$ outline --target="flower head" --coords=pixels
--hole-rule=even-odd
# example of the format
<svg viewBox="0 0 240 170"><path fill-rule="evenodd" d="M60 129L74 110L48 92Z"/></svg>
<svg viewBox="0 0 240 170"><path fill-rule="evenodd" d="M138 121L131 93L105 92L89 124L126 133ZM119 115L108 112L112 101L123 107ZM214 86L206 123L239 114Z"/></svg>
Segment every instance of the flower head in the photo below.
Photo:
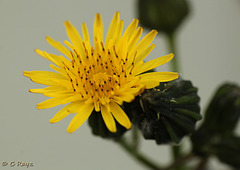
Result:
<svg viewBox="0 0 240 170"><path fill-rule="evenodd" d="M90 115L94 109L101 114L108 129L112 132L116 132L116 125L115 120L127 129L131 128L131 123L128 117L120 106L125 102L130 102L145 89L153 88L159 85L159 83L173 80L178 78L178 74L170 72L161 72L143 73L169 61L173 58L173 54L168 55L143 63L143 59L153 50L154 44L150 45L157 33L156 29L152 31L139 41L142 33L142 28L138 26L138 20L134 19L122 36L123 22L120 18L120 13L116 12L111 22L104 44L103 41L103 26L100 13L96 15L94 25L94 43L91 47L88 30L85 23L82 24L82 29L83 39L74 26L68 21L65 22L66 31L71 42L63 41L68 48L49 37L46 38L47 42L63 54L59 56L36 49L36 53L56 64L49 66L56 72L44 71L24 71L23 75L29 77L33 82L49 86L42 89L30 89L29 91L33 93L41 93L46 96L52 98L36 105L38 109L44 109L56 106L62 104L68 104L55 115L49 122L56 123L72 113L76 113L67 129L70 134L81 126Z"/></svg>

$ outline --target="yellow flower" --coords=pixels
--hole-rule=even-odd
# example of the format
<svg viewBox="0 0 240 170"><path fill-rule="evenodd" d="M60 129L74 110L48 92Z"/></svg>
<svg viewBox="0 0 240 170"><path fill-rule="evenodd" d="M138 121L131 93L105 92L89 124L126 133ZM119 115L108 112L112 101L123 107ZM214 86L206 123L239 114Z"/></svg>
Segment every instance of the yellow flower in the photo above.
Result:
<svg viewBox="0 0 240 170"><path fill-rule="evenodd" d="M49 86L42 89L30 89L29 91L33 93L41 93L46 96L52 98L36 105L38 109L44 109L63 104L68 104L55 115L49 122L56 123L72 113L76 113L68 127L67 132L72 133L82 125L88 118L94 109L101 114L108 129L112 132L116 132L116 125L115 120L127 129L131 128L131 123L128 117L120 106L125 102L130 102L145 89L149 89L158 86L160 82L170 81L178 78L178 74L171 72L159 72L143 73L166 63L172 59L174 55L170 54L144 63L143 60L154 48L154 44L150 45L157 33L154 29L139 41L143 29L138 26L138 20L134 19L122 36L123 22L120 18L120 13L116 12L111 22L104 44L103 41L103 25L100 13L96 15L94 25L94 43L91 47L88 30L85 23L82 24L82 29L83 39L73 25L68 20L64 23L69 38L71 42L63 41L69 48L69 49L58 42L49 37L46 37L47 42L63 54L59 56L36 49L36 53L55 64L49 66L57 72L43 71L24 71L23 75L29 77L33 82Z"/></svg>

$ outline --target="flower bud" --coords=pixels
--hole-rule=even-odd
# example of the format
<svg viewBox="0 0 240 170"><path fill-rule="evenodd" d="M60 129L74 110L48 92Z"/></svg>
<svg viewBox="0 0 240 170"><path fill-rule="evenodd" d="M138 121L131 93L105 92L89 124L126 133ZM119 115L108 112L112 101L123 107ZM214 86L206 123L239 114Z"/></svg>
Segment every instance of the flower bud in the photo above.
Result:
<svg viewBox="0 0 240 170"><path fill-rule="evenodd" d="M206 111L205 118L203 123L199 129L191 136L193 147L193 152L200 156L206 156L212 154L213 145L215 145L217 141L227 140L234 134L234 130L239 120L240 114L240 89L237 85L228 83L222 85L216 92Z"/></svg>
<svg viewBox="0 0 240 170"><path fill-rule="evenodd" d="M189 9L188 4L186 0L140 0L138 1L139 9L139 18L140 22L142 25L151 29L155 29L162 32L167 33L173 33L178 27L189 13Z"/></svg>
<svg viewBox="0 0 240 170"><path fill-rule="evenodd" d="M239 169L240 167L240 155L239 157L240 149L240 139L239 137L231 136L232 137L224 138L223 138L220 140L215 144L213 144L212 149L214 154L220 161L225 163L237 169Z"/></svg>
<svg viewBox="0 0 240 170"><path fill-rule="evenodd" d="M134 101L135 104L126 106L126 112L132 114L132 122L137 125L142 132L145 139L152 139L156 140L157 144L170 143L168 142L179 143L181 138L194 132L195 128L196 121L201 119L199 103L200 98L197 94L197 88L192 86L192 83L189 81L185 81L180 79L178 80L166 83L161 83L161 85L153 89L147 90Z"/></svg>
<svg viewBox="0 0 240 170"><path fill-rule="evenodd" d="M215 134L226 135L230 134L231 135L237 124L240 116L240 89L237 85L233 84L224 84L217 90L214 96L207 109L205 116L205 120L203 125L206 129L207 131Z"/></svg>

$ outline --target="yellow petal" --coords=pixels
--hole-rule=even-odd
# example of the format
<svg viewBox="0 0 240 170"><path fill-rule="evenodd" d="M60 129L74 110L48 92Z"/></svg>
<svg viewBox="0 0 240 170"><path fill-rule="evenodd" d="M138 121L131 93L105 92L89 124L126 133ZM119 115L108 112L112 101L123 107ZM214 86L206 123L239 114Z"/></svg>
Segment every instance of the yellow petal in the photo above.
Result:
<svg viewBox="0 0 240 170"><path fill-rule="evenodd" d="M87 23L83 23L82 26L82 32L84 40L84 42L88 51L90 52L91 48L90 40L88 30L86 24Z"/></svg>
<svg viewBox="0 0 240 170"><path fill-rule="evenodd" d="M53 118L48 121L51 123L55 123L60 121L71 113L76 113L71 111L74 111L72 110L76 111L76 107L77 108L81 107L84 103L85 102L73 102L66 106L57 113Z"/></svg>
<svg viewBox="0 0 240 170"><path fill-rule="evenodd" d="M108 111L106 106L101 106L101 113L104 121L106 125L110 132L116 133L115 132L117 131L116 126L115 120L114 119L111 113Z"/></svg>
<svg viewBox="0 0 240 170"><path fill-rule="evenodd" d="M53 107L60 105L63 98L64 97L59 97L57 98L56 96L55 98L51 98L42 102L38 104L37 103L37 108L40 109L45 109Z"/></svg>
<svg viewBox="0 0 240 170"><path fill-rule="evenodd" d="M86 41L90 41L88 30L86 24L87 23L82 23L82 31L84 39L84 43Z"/></svg>
<svg viewBox="0 0 240 170"><path fill-rule="evenodd" d="M123 103L123 100L119 97L113 96L113 101L119 104L120 105L124 104Z"/></svg>
<svg viewBox="0 0 240 170"><path fill-rule="evenodd" d="M121 37L123 28L123 22L121 19L115 29L113 40L114 38L114 40L113 44L117 44L119 41Z"/></svg>
<svg viewBox="0 0 240 170"><path fill-rule="evenodd" d="M56 66L52 64L48 65L54 70L58 72L62 75L66 77L67 77L66 71L63 69Z"/></svg>
<svg viewBox="0 0 240 170"><path fill-rule="evenodd" d="M66 88L59 86L50 86L48 87L47 87L43 89L30 89L29 92L34 93L41 93L46 96L49 97L56 97L62 95L64 95L72 93L72 91L66 89Z"/></svg>
<svg viewBox="0 0 240 170"><path fill-rule="evenodd" d="M72 85L72 84L69 80L59 79L52 79L50 80L54 83L52 85L63 87L69 90L73 90Z"/></svg>
<svg viewBox="0 0 240 170"><path fill-rule="evenodd" d="M128 129L132 128L131 127L131 123L127 115L126 114L119 105L114 102L111 102L110 104L110 108L113 115L118 122L123 126Z"/></svg>
<svg viewBox="0 0 240 170"><path fill-rule="evenodd" d="M65 40L64 39L64 44L69 47L73 52L75 48L74 47L69 41Z"/></svg>
<svg viewBox="0 0 240 170"><path fill-rule="evenodd" d="M60 91L51 92L43 91L42 93L43 95L49 97L59 97L65 95L63 96L73 95L74 97L74 93L72 91L68 90L64 90ZM63 102L65 100L64 98Z"/></svg>
<svg viewBox="0 0 240 170"><path fill-rule="evenodd" d="M100 106L99 101L95 101L97 102L94 102L95 111L98 112L100 111Z"/></svg>
<svg viewBox="0 0 240 170"><path fill-rule="evenodd" d="M155 30L153 30L145 36L138 44L136 47L137 52L140 54L142 53L142 51L146 49L150 44L153 40L157 34L157 31Z"/></svg>
<svg viewBox="0 0 240 170"><path fill-rule="evenodd" d="M94 107L93 103L89 103L91 104L85 104L81 105L78 109L79 109L78 113L76 114L70 123L67 129L68 134L69 133L72 133L80 127L89 117L92 112Z"/></svg>
<svg viewBox="0 0 240 170"><path fill-rule="evenodd" d="M43 93L44 91L44 89L29 89L29 92L34 93Z"/></svg>
<svg viewBox="0 0 240 170"><path fill-rule="evenodd" d="M109 29L106 37L105 44L105 48L108 47L110 39L112 39L112 38L114 35L116 26L118 25L120 18L120 13L118 12L117 11L114 15L114 16L109 27Z"/></svg>
<svg viewBox="0 0 240 170"><path fill-rule="evenodd" d="M151 81L151 80L153 81L166 82L176 79L179 77L178 74L179 73L171 72L153 72L149 73L146 73L138 76L142 77L141 78L141 80L147 80Z"/></svg>
<svg viewBox="0 0 240 170"><path fill-rule="evenodd" d="M171 81L178 78L180 76L176 73L172 72L153 72L149 73L146 73L138 76L141 77L140 83L141 83L145 84L147 89L155 87L159 85L159 82L166 82Z"/></svg>
<svg viewBox="0 0 240 170"><path fill-rule="evenodd" d="M23 75L30 78L33 77L46 77L57 78L61 78L59 79L63 78L64 80L64 78L61 74L53 72L47 71L24 71Z"/></svg>
<svg viewBox="0 0 240 170"><path fill-rule="evenodd" d="M134 88L131 88L127 91L125 92L128 92L134 95L135 97L137 93L138 95L140 90L141 92L144 87L144 86L141 85L138 86Z"/></svg>
<svg viewBox="0 0 240 170"><path fill-rule="evenodd" d="M51 80L56 79L62 79L62 80L66 79L65 77L58 73L47 71L24 71L23 74L24 76L28 77L34 82L39 84L48 85L52 85L56 84Z"/></svg>
<svg viewBox="0 0 240 170"><path fill-rule="evenodd" d="M70 51L59 42L56 41L51 38L52 37L47 36L46 39L49 44L58 50L66 56L71 60L72 60L72 57Z"/></svg>
<svg viewBox="0 0 240 170"><path fill-rule="evenodd" d="M35 49L35 52L39 55L50 61L60 67L62 65L62 61L59 57L59 56L53 54L49 54L45 51L42 51L38 49Z"/></svg>
<svg viewBox="0 0 240 170"><path fill-rule="evenodd" d="M130 40L132 36L138 25L139 21L138 19L133 19L132 23L128 26L124 33L122 37L124 40L126 38L128 42Z"/></svg>
<svg viewBox="0 0 240 170"><path fill-rule="evenodd" d="M157 58L147 62L142 65L140 65L142 66L138 68L136 67L133 68L133 75L137 75L139 74L155 68L168 62L175 56L171 53L171 54Z"/></svg>
<svg viewBox="0 0 240 170"><path fill-rule="evenodd" d="M80 56L84 56L85 55L84 53L85 51L83 46L83 42L81 37L76 28L72 25L70 21L66 21L65 23L64 21L64 26L65 24L67 34L70 40L73 44L73 45Z"/></svg>
<svg viewBox="0 0 240 170"><path fill-rule="evenodd" d="M81 96L83 95L79 94L76 94L72 92L73 93L69 93L69 95L67 94L65 94L65 98L63 99L61 104L65 104L69 102L80 101L84 100L83 99Z"/></svg>
<svg viewBox="0 0 240 170"><path fill-rule="evenodd" d="M155 87L159 85L161 83L158 81L152 81L146 80L142 80L141 83L144 84L145 88L146 89L150 89Z"/></svg>
<svg viewBox="0 0 240 170"><path fill-rule="evenodd" d="M49 120L50 123L56 123L60 121L69 115L70 113L68 109L69 107L72 103L66 106L57 113L55 115L52 119Z"/></svg>
<svg viewBox="0 0 240 170"><path fill-rule="evenodd" d="M155 45L153 44L151 45L142 52L141 54L137 55L135 60L134 63L136 63L145 59L146 57L147 56L148 56L150 52L154 49Z"/></svg>
<svg viewBox="0 0 240 170"><path fill-rule="evenodd" d="M58 95L58 96L44 101L38 104L37 103L37 108L40 109L45 109L57 106L62 104L66 104L70 102L77 101L83 100L82 99L80 94L77 94L79 95L73 93L69 93L69 94Z"/></svg>
<svg viewBox="0 0 240 170"><path fill-rule="evenodd" d="M29 92L34 93L42 93L47 91L48 92L54 92L64 90L66 89L58 86L50 86L42 89L30 89Z"/></svg>
<svg viewBox="0 0 240 170"><path fill-rule="evenodd" d="M94 24L94 37L96 37L98 41L102 42L103 40L103 26L102 19L100 14L96 14Z"/></svg>
<svg viewBox="0 0 240 170"><path fill-rule="evenodd" d="M117 101L119 100L120 101L121 100L126 102L130 102L134 100L135 96L134 95L127 92L122 92L124 93L120 93L116 96L113 96L113 99Z"/></svg>
<svg viewBox="0 0 240 170"><path fill-rule="evenodd" d="M132 48L136 45L140 38L143 30L142 27L139 27L134 33L129 41L128 49L129 53L131 52Z"/></svg>

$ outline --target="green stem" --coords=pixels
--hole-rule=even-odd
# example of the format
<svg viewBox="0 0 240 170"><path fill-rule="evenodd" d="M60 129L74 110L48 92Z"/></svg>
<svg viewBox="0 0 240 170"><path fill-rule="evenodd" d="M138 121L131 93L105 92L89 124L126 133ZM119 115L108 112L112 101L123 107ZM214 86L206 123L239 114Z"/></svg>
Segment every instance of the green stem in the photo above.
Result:
<svg viewBox="0 0 240 170"><path fill-rule="evenodd" d="M195 155L192 153L188 153L190 154L187 154L176 159L172 164L165 168L163 169L166 170L172 170L177 167L178 167L191 159L194 158Z"/></svg>
<svg viewBox="0 0 240 170"><path fill-rule="evenodd" d="M179 72L179 68L178 57L179 57L176 52L175 35L174 33L171 33L167 34L167 35L169 47L169 51L170 53L174 53L174 57L172 61L170 62L171 64L171 70L177 72ZM172 151L173 159L176 160L180 157L181 157L182 153L181 155L181 146L172 146ZM180 170L184 169L180 166L180 167L175 168L176 170Z"/></svg>
<svg viewBox="0 0 240 170"><path fill-rule="evenodd" d="M199 163L197 167L196 166L196 170L205 170L206 169L206 165L208 161L208 157L204 157L206 158L202 158Z"/></svg>
<svg viewBox="0 0 240 170"><path fill-rule="evenodd" d="M139 146L139 136L138 129L134 126L133 125L132 132L132 144L135 150L137 150Z"/></svg>
<svg viewBox="0 0 240 170"><path fill-rule="evenodd" d="M176 53L175 38L175 34L173 33L169 33L168 35L167 33L167 37L169 46L169 52L174 54L174 58L173 59L170 63L171 63L171 70L177 72L179 71L179 67L178 58L179 57Z"/></svg>
<svg viewBox="0 0 240 170"><path fill-rule="evenodd" d="M172 146L172 152L174 160L176 160L178 157L179 159L179 157L181 154L181 150L180 146Z"/></svg>
<svg viewBox="0 0 240 170"><path fill-rule="evenodd" d="M127 143L125 139L122 138L119 142L120 146L122 146L123 150L124 149L131 155L140 162L146 166L152 169L157 170L164 170L161 167L151 160L146 157L137 150L136 151L135 147L132 146Z"/></svg>
<svg viewBox="0 0 240 170"><path fill-rule="evenodd" d="M181 146L172 146L171 150L172 148L172 154L173 160L174 162L178 160L178 158L180 158L182 156L181 151ZM175 167L175 170L184 170L184 169L181 164L180 165Z"/></svg>
<svg viewBox="0 0 240 170"><path fill-rule="evenodd" d="M153 161L151 160L147 157L138 151L135 147L131 145L123 138L118 141L118 142L122 148L126 151L137 160L141 163L147 167L152 169L155 170L171 170L176 169L176 168L181 166L182 165L186 162L193 158L194 158L194 154L192 153L187 154L177 158L172 164L166 167L165 168L161 167Z"/></svg>

